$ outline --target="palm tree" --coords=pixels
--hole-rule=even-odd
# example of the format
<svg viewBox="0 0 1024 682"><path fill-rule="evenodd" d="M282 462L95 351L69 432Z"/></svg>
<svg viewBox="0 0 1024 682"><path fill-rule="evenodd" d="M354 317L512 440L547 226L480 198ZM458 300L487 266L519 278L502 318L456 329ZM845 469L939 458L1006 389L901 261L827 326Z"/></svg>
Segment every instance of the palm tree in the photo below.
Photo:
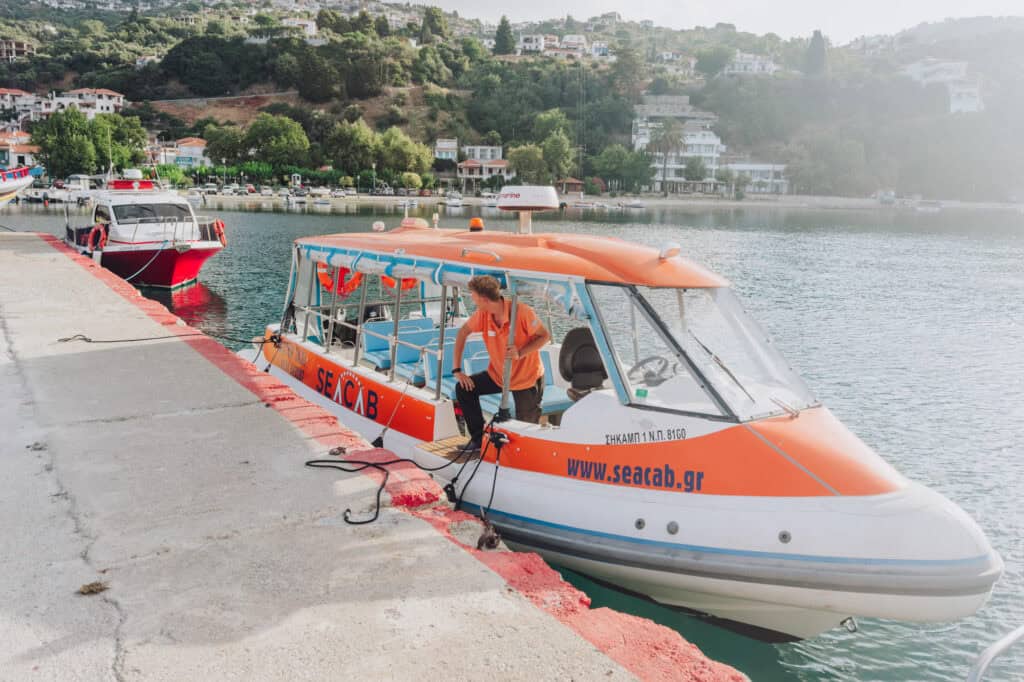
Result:
<svg viewBox="0 0 1024 682"><path fill-rule="evenodd" d="M682 147L684 137L682 128L677 120L669 118L664 120L661 124L652 134L649 146L655 153L662 154L662 186L664 197L668 197L667 171L668 159L670 154L677 151Z"/></svg>

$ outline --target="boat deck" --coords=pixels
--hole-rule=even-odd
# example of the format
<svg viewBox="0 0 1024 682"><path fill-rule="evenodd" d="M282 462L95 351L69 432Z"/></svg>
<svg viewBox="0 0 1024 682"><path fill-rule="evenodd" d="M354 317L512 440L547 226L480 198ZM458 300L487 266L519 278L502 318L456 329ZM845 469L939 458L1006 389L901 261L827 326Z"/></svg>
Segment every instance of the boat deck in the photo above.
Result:
<svg viewBox="0 0 1024 682"><path fill-rule="evenodd" d="M479 451L467 457L462 451L467 442L467 436L458 435L446 439L430 442L424 442L416 447L422 451L445 459L452 462L459 461L471 461L479 459L480 455Z"/></svg>

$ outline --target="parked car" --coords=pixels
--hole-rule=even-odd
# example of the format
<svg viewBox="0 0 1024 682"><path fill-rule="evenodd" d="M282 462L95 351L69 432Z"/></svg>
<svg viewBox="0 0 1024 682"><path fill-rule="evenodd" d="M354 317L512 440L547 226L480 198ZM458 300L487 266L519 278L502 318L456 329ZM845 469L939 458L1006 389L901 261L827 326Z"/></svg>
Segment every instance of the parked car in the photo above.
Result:
<svg viewBox="0 0 1024 682"><path fill-rule="evenodd" d="M292 191L292 195L298 197L304 197L308 195L308 190L302 187L298 187Z"/></svg>
<svg viewBox="0 0 1024 682"><path fill-rule="evenodd" d="M216 183L205 183L201 188L201 192L204 194L216 194L219 188Z"/></svg>
<svg viewBox="0 0 1024 682"><path fill-rule="evenodd" d="M231 196L235 194L235 189L230 186L226 186L221 189L220 194L223 196Z"/></svg>
<svg viewBox="0 0 1024 682"><path fill-rule="evenodd" d="M251 184L247 184L245 188L246 194L256 194L257 192L255 186Z"/></svg>
<svg viewBox="0 0 1024 682"><path fill-rule="evenodd" d="M433 195L432 190L424 188L420 190L419 195L419 196L424 197L429 197Z"/></svg>
<svg viewBox="0 0 1024 682"><path fill-rule="evenodd" d="M288 189L288 188L280 188L277 193L279 197L285 198L291 195Z"/></svg>
<svg viewBox="0 0 1024 682"><path fill-rule="evenodd" d="M269 186L262 186L260 190L260 195L264 197L273 197L274 193L273 188Z"/></svg>
<svg viewBox="0 0 1024 682"><path fill-rule="evenodd" d="M333 198L342 198L347 196L347 192L341 188L336 188L330 191L330 196Z"/></svg>
<svg viewBox="0 0 1024 682"><path fill-rule="evenodd" d="M345 188L345 195L348 196L357 196L357 191L355 188L349 187L350 188Z"/></svg>

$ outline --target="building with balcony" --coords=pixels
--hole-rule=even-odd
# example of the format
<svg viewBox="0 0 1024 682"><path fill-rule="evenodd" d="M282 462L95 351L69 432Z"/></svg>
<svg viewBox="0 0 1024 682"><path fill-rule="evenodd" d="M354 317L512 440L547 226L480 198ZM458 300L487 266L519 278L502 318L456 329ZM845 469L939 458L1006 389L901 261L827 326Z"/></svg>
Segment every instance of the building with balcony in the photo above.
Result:
<svg viewBox="0 0 1024 682"><path fill-rule="evenodd" d="M726 163L721 168L731 170L737 178L742 176L750 179L742 189L749 194L789 194L789 180L785 177L786 165L782 164L747 162Z"/></svg>
<svg viewBox="0 0 1024 682"><path fill-rule="evenodd" d="M473 159L468 159L458 164L457 171L457 178L464 192L474 191L480 189L483 183L495 177L499 177L503 183L515 177L515 173L509 165L508 161L500 159L484 161Z"/></svg>
<svg viewBox="0 0 1024 682"><path fill-rule="evenodd" d="M31 43L25 41L10 39L0 39L0 61L9 62L13 62L19 59L28 58L36 54L36 47Z"/></svg>
<svg viewBox="0 0 1024 682"><path fill-rule="evenodd" d="M457 138L438 138L435 143L434 148L434 158L446 160L457 161L458 157L458 142Z"/></svg>

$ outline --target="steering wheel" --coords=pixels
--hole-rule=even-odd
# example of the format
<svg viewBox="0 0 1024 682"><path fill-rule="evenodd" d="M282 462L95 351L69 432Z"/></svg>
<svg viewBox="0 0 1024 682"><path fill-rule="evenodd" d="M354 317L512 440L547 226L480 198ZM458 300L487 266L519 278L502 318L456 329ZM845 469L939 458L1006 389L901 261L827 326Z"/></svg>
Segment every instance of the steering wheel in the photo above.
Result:
<svg viewBox="0 0 1024 682"><path fill-rule="evenodd" d="M651 386L655 386L659 385L668 379L667 372L670 366L669 360L662 356L657 355L653 355L641 359L628 370L627 377L631 380L642 380L642 383Z"/></svg>

